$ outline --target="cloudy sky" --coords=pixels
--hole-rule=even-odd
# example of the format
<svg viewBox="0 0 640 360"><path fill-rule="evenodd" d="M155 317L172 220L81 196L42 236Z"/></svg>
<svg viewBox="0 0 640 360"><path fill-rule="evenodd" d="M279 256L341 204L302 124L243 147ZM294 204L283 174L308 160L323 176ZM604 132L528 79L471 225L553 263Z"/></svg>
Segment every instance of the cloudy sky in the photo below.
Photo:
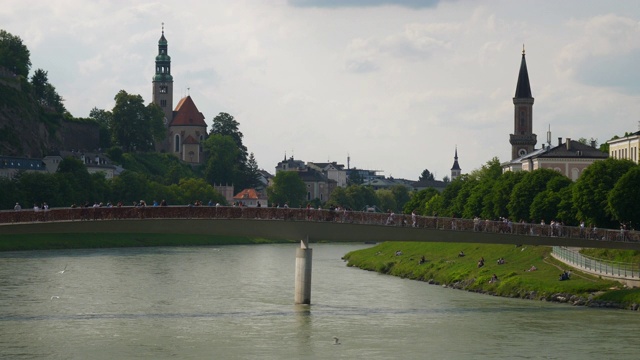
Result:
<svg viewBox="0 0 640 360"><path fill-rule="evenodd" d="M596 138L599 142L640 129L640 1L565 0L561 1L391 0L306 0L162 1L4 0L0 9L0 28L20 37L31 52L32 70L44 68L74 117L87 117L93 107L112 110L115 94L122 89L151 101L151 84L158 41L164 21L174 80L174 104L188 92L209 123L220 112L230 113L238 120L249 152L254 152L260 167L273 173L275 165L287 155L306 161L346 163L349 154L352 167L384 170L384 175L415 180L426 167L440 179L449 174L456 145L463 173L473 171L494 157L510 161L509 134L513 132L513 102L523 43L534 97L534 130L541 145L550 126L554 145L558 138Z"/></svg>

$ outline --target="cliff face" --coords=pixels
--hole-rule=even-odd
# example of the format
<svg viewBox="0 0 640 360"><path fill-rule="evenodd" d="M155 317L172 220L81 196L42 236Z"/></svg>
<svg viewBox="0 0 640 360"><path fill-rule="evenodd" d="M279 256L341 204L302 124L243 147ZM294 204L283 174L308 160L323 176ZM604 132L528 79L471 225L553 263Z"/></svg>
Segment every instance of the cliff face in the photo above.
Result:
<svg viewBox="0 0 640 360"><path fill-rule="evenodd" d="M19 78L10 76L0 76L0 155L39 158L60 150L95 150L99 143L99 129L96 123L68 121L58 114L52 113L41 107L30 94L22 91L23 86Z"/></svg>

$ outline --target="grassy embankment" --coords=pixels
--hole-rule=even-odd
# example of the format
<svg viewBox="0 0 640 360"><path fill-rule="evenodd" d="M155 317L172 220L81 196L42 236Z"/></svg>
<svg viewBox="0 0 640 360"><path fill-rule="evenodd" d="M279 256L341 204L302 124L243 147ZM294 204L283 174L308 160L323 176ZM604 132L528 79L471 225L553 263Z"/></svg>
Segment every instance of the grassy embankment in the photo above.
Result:
<svg viewBox="0 0 640 360"><path fill-rule="evenodd" d="M568 301L578 304L600 303L605 301L614 302L624 307L640 303L640 289L624 289L620 283L603 279L573 270L569 281L559 281L559 275L567 266L550 257L551 248L540 246L524 246L439 243L410 243L386 242L373 247L348 253L344 257L350 266L400 277L440 284L471 291L501 296L558 301ZM477 264L480 258L485 258L485 266L478 268ZM494 273L500 279L494 283L489 282ZM498 258L504 258L506 263L502 265L497 264ZM419 263L422 255L427 260L424 264ZM536 271L525 271L535 265ZM457 256L461 250L465 253L464 257ZM396 255L396 251L401 251L402 255ZM570 301L572 294L575 300Z"/></svg>
<svg viewBox="0 0 640 360"><path fill-rule="evenodd" d="M100 234L42 234L34 235L30 234L10 235L0 235L0 251L44 250L55 249L98 248L133 247L162 246L200 246L254 244L269 243L285 243L290 241L258 238L223 236L191 235L159 234Z"/></svg>

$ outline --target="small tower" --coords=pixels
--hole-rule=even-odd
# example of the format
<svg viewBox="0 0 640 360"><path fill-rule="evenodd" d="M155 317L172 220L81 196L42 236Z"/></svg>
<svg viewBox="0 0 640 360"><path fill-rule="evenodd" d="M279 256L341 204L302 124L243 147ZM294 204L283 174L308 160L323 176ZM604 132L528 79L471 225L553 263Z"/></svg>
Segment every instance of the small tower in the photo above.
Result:
<svg viewBox="0 0 640 360"><path fill-rule="evenodd" d="M157 104L163 111L165 115L164 123L166 127L172 121L173 115L173 79L171 73L171 59L168 53L168 44L164 34L164 22L162 25L162 35L158 42L158 54L155 59L155 74L152 80L153 103Z"/></svg>
<svg viewBox="0 0 640 360"><path fill-rule="evenodd" d="M453 165L451 169L451 178L452 182L454 180L461 175L461 169L458 162L457 145L455 149L454 161Z"/></svg>
<svg viewBox="0 0 640 360"><path fill-rule="evenodd" d="M533 151L537 141L537 136L532 131L532 107L535 99L532 97L530 85L526 63L524 45L523 45L521 65L520 68L515 96L513 99L514 109L514 133L510 135L510 143L512 146L512 160L523 156Z"/></svg>

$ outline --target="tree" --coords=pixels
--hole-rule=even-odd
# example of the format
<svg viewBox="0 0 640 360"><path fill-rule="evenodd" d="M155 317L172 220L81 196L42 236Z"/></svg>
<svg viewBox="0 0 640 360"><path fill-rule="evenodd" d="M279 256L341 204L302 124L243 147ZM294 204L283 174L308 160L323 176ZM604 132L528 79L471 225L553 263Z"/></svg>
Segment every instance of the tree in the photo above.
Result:
<svg viewBox="0 0 640 360"><path fill-rule="evenodd" d="M89 117L96 121L99 127L99 134L100 148L105 149L110 148L112 145L111 130L113 115L111 112L107 111L95 107L89 112Z"/></svg>
<svg viewBox="0 0 640 360"><path fill-rule="evenodd" d="M428 169L424 169L419 177L419 181L431 181L435 180L434 177L434 176Z"/></svg>
<svg viewBox="0 0 640 360"><path fill-rule="evenodd" d="M4 30L0 30L0 66L1 66L12 71L17 75L27 78L31 66L30 53L27 47L22 43L22 39L9 33Z"/></svg>
<svg viewBox="0 0 640 360"><path fill-rule="evenodd" d="M397 212L402 211L406 203L410 200L410 196L409 191L407 187L403 185L393 185L390 189L396 204L394 208Z"/></svg>
<svg viewBox="0 0 640 360"><path fill-rule="evenodd" d="M31 82L33 88L34 96L40 105L57 113L62 114L66 112L66 110L63 104L63 99L57 92L54 86L48 82L48 73L41 69L37 69L32 77Z"/></svg>
<svg viewBox="0 0 640 360"><path fill-rule="evenodd" d="M618 159L608 158L608 159L597 161L586 168L578 179L573 187L573 201L577 211L577 216L580 220L597 225L599 227L609 227L613 226L615 222L613 219L612 208L608 206L608 194L614 187L618 180L632 168L637 165L631 161Z"/></svg>
<svg viewBox="0 0 640 360"><path fill-rule="evenodd" d="M414 211L418 214L425 215L425 206L428 201L433 197L439 194L437 190L433 188L427 188L422 190L412 193L409 201L404 205L403 212L409 214Z"/></svg>
<svg viewBox="0 0 640 360"><path fill-rule="evenodd" d="M395 199L391 190L387 189L380 189L375 191L375 192L379 206L385 211L391 210L395 212L397 211L397 204Z"/></svg>
<svg viewBox="0 0 640 360"><path fill-rule="evenodd" d="M157 105L151 104L145 107L143 103L143 98L139 95L131 95L122 89L114 98L116 103L112 111L111 127L112 139L126 151L146 151L154 149L155 142L162 140L165 136L165 132L163 122L163 114Z"/></svg>
<svg viewBox="0 0 640 360"><path fill-rule="evenodd" d="M193 178L189 179L181 179L178 184L170 185L177 197L171 200L180 204L189 204L199 200L205 203L211 201L214 203L226 203L226 201L222 195L203 179L196 179Z"/></svg>
<svg viewBox="0 0 640 360"><path fill-rule="evenodd" d="M622 223L632 224L636 229L640 222L640 202L637 200L640 199L640 166L635 166L625 173L616 183L608 195L608 211L612 214L613 218Z"/></svg>
<svg viewBox="0 0 640 360"><path fill-rule="evenodd" d="M227 135L213 134L204 141L204 147L208 154L208 158L206 163L204 172L206 180L212 184L233 184L243 189L244 184L241 180L242 174L238 157L241 151L237 146L232 137Z"/></svg>
<svg viewBox="0 0 640 360"><path fill-rule="evenodd" d="M267 188L268 199L271 204L282 205L287 204L291 207L299 207L304 202L307 190L306 191L306 186L296 171L281 171L276 174L272 180L273 184Z"/></svg>
<svg viewBox="0 0 640 360"><path fill-rule="evenodd" d="M521 171L515 172L509 171L502 174L496 181L491 189L492 193L491 193L493 208L493 213L495 218L504 217L508 217L509 213L507 206L510 201L512 191L516 184L518 184L527 172ZM515 221L519 219L511 219Z"/></svg>
<svg viewBox="0 0 640 360"><path fill-rule="evenodd" d="M349 206L352 209L356 211L363 211L367 207L371 207L379 205L377 197L374 190L370 186L358 185L351 185L346 188L346 194L350 201Z"/></svg>
<svg viewBox="0 0 640 360"><path fill-rule="evenodd" d="M506 208L509 210L509 216L513 221L528 220L542 220L530 218L531 212L531 205L536 195L546 190L548 182L555 177L563 177L565 176L553 170L542 168L526 173L518 184L514 186L510 197L510 201Z"/></svg>
<svg viewBox="0 0 640 360"><path fill-rule="evenodd" d="M244 188L258 188L261 184L259 178L260 177L259 168L253 152L250 153L246 164L246 168L244 170L243 179L246 184Z"/></svg>
<svg viewBox="0 0 640 360"><path fill-rule="evenodd" d="M212 127L209 135L215 135L230 136L236 144L240 151L238 160L244 163L247 159L247 148L242 144L243 135L239 128L239 123L235 120L233 116L227 113L221 112L213 119Z"/></svg>
<svg viewBox="0 0 640 360"><path fill-rule="evenodd" d="M350 171L349 172L347 179L347 185L360 185L364 183L364 179L363 178L358 170L354 168Z"/></svg>

